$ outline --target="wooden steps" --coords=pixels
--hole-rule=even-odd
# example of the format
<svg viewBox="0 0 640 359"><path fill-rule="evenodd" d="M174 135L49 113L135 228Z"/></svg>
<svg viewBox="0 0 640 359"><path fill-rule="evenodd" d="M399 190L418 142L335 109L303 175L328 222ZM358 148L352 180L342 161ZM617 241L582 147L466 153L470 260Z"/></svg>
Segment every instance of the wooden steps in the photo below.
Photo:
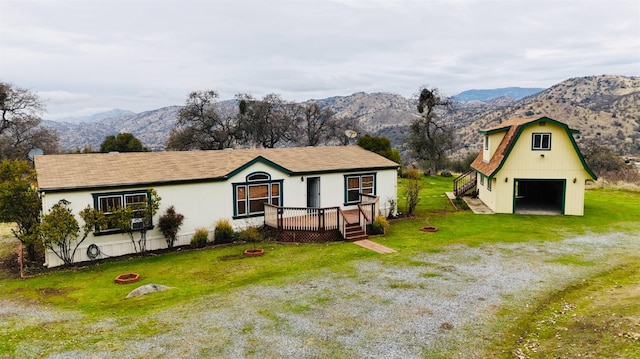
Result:
<svg viewBox="0 0 640 359"><path fill-rule="evenodd" d="M368 239L368 235L363 231L359 224L355 223L353 224L347 224L346 228L345 239L348 241L352 241L363 240Z"/></svg>

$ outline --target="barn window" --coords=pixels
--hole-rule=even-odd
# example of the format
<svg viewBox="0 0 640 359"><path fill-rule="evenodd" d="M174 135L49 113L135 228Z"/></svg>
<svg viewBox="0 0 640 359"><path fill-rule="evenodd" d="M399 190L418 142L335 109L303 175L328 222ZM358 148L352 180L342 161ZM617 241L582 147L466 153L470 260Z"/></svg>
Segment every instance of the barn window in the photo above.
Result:
<svg viewBox="0 0 640 359"><path fill-rule="evenodd" d="M551 144L551 133L533 133L532 138L532 149L535 150L550 150Z"/></svg>

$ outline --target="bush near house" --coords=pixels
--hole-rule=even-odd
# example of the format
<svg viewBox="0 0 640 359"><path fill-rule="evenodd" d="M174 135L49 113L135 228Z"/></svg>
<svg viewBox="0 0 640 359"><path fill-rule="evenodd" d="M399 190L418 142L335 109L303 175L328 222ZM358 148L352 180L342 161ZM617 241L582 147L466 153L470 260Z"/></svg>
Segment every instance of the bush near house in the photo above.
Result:
<svg viewBox="0 0 640 359"><path fill-rule="evenodd" d="M173 248L177 235L178 231L182 224L184 219L184 215L175 212L175 208L172 204L166 211L166 213L159 218L158 224L163 235L166 241L168 248Z"/></svg>
<svg viewBox="0 0 640 359"><path fill-rule="evenodd" d="M197 229L190 242L191 247L194 248L202 248L206 246L208 239L208 235L209 235L207 230L203 228L198 228L200 229Z"/></svg>
<svg viewBox="0 0 640 359"><path fill-rule="evenodd" d="M249 227L242 230L237 233L237 240L253 243L261 241L262 237L259 228L255 227Z"/></svg>
<svg viewBox="0 0 640 359"><path fill-rule="evenodd" d="M229 243L233 242L234 236L234 232L233 228L230 223L228 219L221 219L216 222L216 225L214 231L214 244L222 244Z"/></svg>
<svg viewBox="0 0 640 359"><path fill-rule="evenodd" d="M389 224L387 220L384 216L376 216L372 224L371 231L372 229L372 234L376 235L381 234L385 234L389 226Z"/></svg>

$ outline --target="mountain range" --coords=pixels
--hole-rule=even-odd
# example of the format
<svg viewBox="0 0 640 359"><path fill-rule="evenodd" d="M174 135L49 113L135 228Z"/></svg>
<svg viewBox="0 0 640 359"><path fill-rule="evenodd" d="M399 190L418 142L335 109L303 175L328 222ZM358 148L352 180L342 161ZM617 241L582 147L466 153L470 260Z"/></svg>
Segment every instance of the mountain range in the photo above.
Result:
<svg viewBox="0 0 640 359"><path fill-rule="evenodd" d="M514 87L488 90L469 90L452 97L454 111L441 115L443 121L455 129L459 144L456 154L462 155L479 149L481 138L477 131L511 117L546 116L565 123L570 127L581 132L577 137L578 144L594 139L611 146L622 154L635 155L640 154L640 77L632 76L599 75L568 79L547 89ZM61 137L60 146L63 151L71 151L89 147L97 149L106 136L126 132L134 134L146 146L155 151L162 150L171 130L175 125L181 106L170 106L140 113L116 110L80 119L67 119L63 121L42 121L46 126L56 129ZM394 147L405 150L404 141L411 120L416 117L415 100L391 93L369 93L360 92L347 96L339 96L315 100L320 106L332 108L337 118L356 118L364 132L373 135L389 137Z"/></svg>

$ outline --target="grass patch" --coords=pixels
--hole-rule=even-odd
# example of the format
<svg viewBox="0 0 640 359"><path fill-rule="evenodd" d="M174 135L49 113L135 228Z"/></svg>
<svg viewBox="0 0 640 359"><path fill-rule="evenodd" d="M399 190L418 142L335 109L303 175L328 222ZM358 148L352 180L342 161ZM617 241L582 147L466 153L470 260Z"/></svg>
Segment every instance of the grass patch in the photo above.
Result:
<svg viewBox="0 0 640 359"><path fill-rule="evenodd" d="M565 254L556 257L548 261L565 265L588 266L594 266L597 264L592 261L586 261L579 256L574 255L570 254Z"/></svg>
<svg viewBox="0 0 640 359"><path fill-rule="evenodd" d="M531 311L520 313L515 321L509 324L507 339L495 342L490 356L506 358L520 357L535 358L576 358L580 357L591 358L609 357L614 352L618 358L640 358L640 264L637 258L625 258L621 264L558 292L554 292L538 301ZM505 323L511 321L505 318Z"/></svg>
<svg viewBox="0 0 640 359"><path fill-rule="evenodd" d="M25 354L21 357L44 356L66 349L90 349L96 343L120 343L130 338L143 339L163 331L162 324L147 320L149 315L161 310L180 310L182 303L214 294L218 306L234 305L233 291L254 284L277 285L311 281L329 272L352 278L358 283L364 280L358 277L357 265L360 261L382 258L377 254L346 242L319 244L283 245L263 242L266 253L263 257L245 258L240 253L252 245L230 246L168 253L164 255L115 259L80 268L54 270L26 280L0 277L0 297L20 303L37 306L43 305L77 314L75 317L42 325L23 321L19 318L8 318L0 326L0 357L14 357L24 342L42 350ZM447 251L447 246L456 245L475 247L499 243L554 241L575 235L616 231L640 233L640 193L609 189L595 189L586 191L585 216L475 215L469 210L455 211L443 193L452 189L452 179L436 176L423 178L423 187L415 218L392 222L385 236L377 237L376 241L399 251L385 256L380 265L392 267L425 267L424 278L442 277L456 268L443 266L437 268L416 258ZM596 333L605 333L602 351L620 348L629 351L638 350L638 342L624 336L633 336L632 324L640 310L630 299L640 302L637 290L638 265L621 267L591 280L587 284L561 292L562 296L552 296L535 303L537 310L512 308L501 316L510 320L491 337L504 337L512 340L489 345L497 353L526 350L524 342L516 343L513 338L522 336L526 340L537 340L539 347L553 342L557 333L564 339L563 345L580 342L569 338L567 330L558 331L557 327L579 330L584 327L584 340L597 340L586 335L589 328L597 328ZM331 292L323 292L299 302L287 303L290 313L303 313L321 306L334 298ZM562 309L564 303L571 303L571 316L565 316L568 321L574 313L581 320L540 328L532 327ZM138 286L151 283L171 286L171 290L131 299L124 299L129 292ZM599 266L603 264L586 261L574 255L562 255L549 260L562 265ZM112 282L117 275L134 271L142 276L140 282L128 285L117 285ZM332 349L335 354L353 353L333 341L318 339L309 345ZM287 325L277 314L266 308L258 314L276 326ZM91 335L82 329L101 322L111 323ZM419 231L427 219L430 224L439 228L439 232L427 233ZM7 242L8 224L0 225L3 243ZM409 284L393 283L391 289L414 289ZM612 293L623 299L621 306L606 297ZM240 330L247 335L258 330L252 324ZM606 322L615 314L631 319ZM400 197L398 209L402 212L405 205ZM616 285L632 289L624 294ZM404 180L399 180L399 189L401 193ZM513 295L506 295L504 299L513 300ZM610 312L600 302L612 307Z"/></svg>

